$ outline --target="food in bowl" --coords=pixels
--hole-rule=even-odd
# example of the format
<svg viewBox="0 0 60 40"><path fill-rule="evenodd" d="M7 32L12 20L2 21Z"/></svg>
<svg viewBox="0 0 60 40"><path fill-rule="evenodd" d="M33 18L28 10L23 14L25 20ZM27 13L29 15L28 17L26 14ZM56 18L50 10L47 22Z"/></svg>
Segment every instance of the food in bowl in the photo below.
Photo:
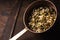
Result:
<svg viewBox="0 0 60 40"><path fill-rule="evenodd" d="M36 9L33 9L32 14L30 17L29 25L31 30L35 32L39 32L38 33L48 30L46 29L49 29L56 19L56 13L54 9L50 7L40 7Z"/></svg>

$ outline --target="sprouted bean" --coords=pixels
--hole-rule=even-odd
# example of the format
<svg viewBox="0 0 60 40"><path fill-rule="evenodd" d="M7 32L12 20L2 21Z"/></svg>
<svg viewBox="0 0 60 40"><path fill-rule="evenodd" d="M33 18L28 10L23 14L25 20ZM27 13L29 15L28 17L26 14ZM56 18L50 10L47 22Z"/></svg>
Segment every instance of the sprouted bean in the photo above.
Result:
<svg viewBox="0 0 60 40"><path fill-rule="evenodd" d="M33 10L31 18L29 23L30 29L31 29L36 32L41 32L46 30L53 24L56 19L56 13L53 8L45 7L46 8L42 7L39 7L41 8L33 9Z"/></svg>

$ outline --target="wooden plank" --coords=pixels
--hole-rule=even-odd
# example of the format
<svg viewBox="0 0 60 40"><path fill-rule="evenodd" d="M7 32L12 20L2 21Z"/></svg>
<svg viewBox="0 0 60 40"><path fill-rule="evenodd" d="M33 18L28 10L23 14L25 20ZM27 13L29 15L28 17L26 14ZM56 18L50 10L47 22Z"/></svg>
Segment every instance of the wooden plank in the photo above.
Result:
<svg viewBox="0 0 60 40"><path fill-rule="evenodd" d="M10 1L5 1L7 0L3 1L5 0L0 0L0 39L2 35L5 28L6 23L7 21L12 8L17 2L12 1L14 0ZM13 4L10 3L14 2L13 3ZM17 0L15 0L15 1L16 1Z"/></svg>
<svg viewBox="0 0 60 40"><path fill-rule="evenodd" d="M15 23L18 13L20 7L21 1L22 0L17 0L18 2L14 5L16 6L13 6L12 10L11 8L11 13L10 13L7 21L6 24L3 34L2 38L0 39L3 40L9 40L7 39L11 38L12 33L14 28Z"/></svg>

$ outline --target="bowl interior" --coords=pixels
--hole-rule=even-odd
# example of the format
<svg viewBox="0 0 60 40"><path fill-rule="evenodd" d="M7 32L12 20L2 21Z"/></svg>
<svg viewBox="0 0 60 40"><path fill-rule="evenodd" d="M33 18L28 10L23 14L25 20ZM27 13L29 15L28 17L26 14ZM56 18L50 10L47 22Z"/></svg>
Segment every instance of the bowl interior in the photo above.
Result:
<svg viewBox="0 0 60 40"><path fill-rule="evenodd" d="M26 27L30 29L29 23L28 25L29 21L30 23L30 18L29 18L32 14L33 9L36 9L40 7L50 7L54 9L56 12L56 8L55 7L51 2L47 1L36 1L32 3L28 6L26 11L25 12L24 20ZM30 30L30 31L31 31L32 30Z"/></svg>

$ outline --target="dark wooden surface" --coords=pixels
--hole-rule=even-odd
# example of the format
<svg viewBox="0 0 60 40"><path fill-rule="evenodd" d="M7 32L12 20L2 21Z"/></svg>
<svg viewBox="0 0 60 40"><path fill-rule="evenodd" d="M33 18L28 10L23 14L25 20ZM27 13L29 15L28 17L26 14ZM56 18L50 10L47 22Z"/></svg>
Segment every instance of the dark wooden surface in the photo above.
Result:
<svg viewBox="0 0 60 40"><path fill-rule="evenodd" d="M24 12L28 6L28 5L34 1L36 0L3 0L1 1L0 2L0 37L1 39L0 40L7 40L15 35L22 30L23 30L24 26L25 27L23 23L23 16ZM58 12L58 17L56 22L51 29L44 33L40 34L38 34L32 33L28 31L23 35L19 38L16 40L60 40L60 0L50 0L56 5Z"/></svg>
<svg viewBox="0 0 60 40"><path fill-rule="evenodd" d="M0 0L0 40L9 40L9 38L10 38L13 31L16 20L18 13L20 8L21 0Z"/></svg>
<svg viewBox="0 0 60 40"><path fill-rule="evenodd" d="M14 2L11 4L12 1L8 2L10 1L6 1L2 0L4 1L1 0L0 3L0 38L2 34L4 29L5 29L5 26L7 22L9 16L12 8L15 4L15 2Z"/></svg>

